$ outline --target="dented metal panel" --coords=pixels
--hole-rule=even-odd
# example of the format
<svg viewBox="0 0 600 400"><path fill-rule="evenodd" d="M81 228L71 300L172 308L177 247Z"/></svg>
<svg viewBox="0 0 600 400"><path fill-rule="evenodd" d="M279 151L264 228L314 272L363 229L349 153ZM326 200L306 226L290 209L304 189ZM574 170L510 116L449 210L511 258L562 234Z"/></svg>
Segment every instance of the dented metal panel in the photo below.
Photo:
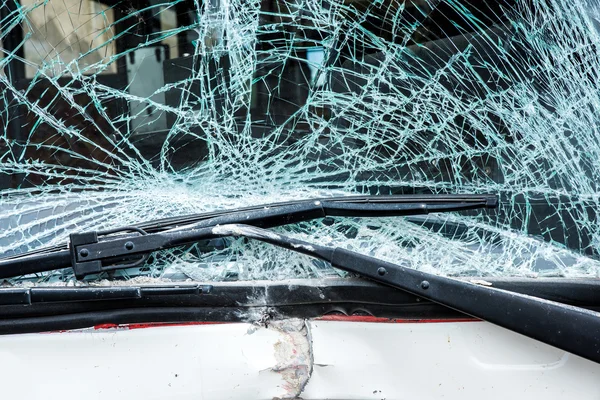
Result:
<svg viewBox="0 0 600 400"><path fill-rule="evenodd" d="M50 399L110 398L117 399L327 399L469 399L541 398L550 399L595 399L600 391L600 367L596 364L483 322L397 322L377 323L350 319L346 321L302 320L285 320L263 326L244 323L224 324L201 323L185 326L162 326L142 325L98 327L77 331L5 336L0 337L0 368L5 396Z"/></svg>

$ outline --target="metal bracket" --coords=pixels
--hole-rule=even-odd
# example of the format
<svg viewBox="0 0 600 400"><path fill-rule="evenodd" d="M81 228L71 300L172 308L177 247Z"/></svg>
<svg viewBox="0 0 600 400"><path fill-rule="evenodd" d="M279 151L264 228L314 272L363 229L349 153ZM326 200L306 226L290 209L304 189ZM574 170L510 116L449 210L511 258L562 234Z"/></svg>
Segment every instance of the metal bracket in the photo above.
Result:
<svg viewBox="0 0 600 400"><path fill-rule="evenodd" d="M70 242L71 264L75 275L78 280L83 279L85 276L113 270L136 267L145 262L148 258L148 254L141 254L140 258L131 262L122 263L125 260L119 259L113 264L103 264L103 260L110 259L111 255L104 256L101 250L96 249L100 243L98 239L98 235L104 235L124 231L136 231L146 238L146 232L137 228L125 227L110 231L70 234ZM141 237L131 237L125 239L126 241L124 245L125 253L134 249L134 241ZM119 257L125 255L123 251L116 251L113 257ZM114 247L114 241L108 241L104 243Z"/></svg>
<svg viewBox="0 0 600 400"><path fill-rule="evenodd" d="M70 243L69 247L71 254L71 260L72 266L75 276L78 280L83 279L86 275L95 274L102 272L102 262L99 260L78 262L78 256L84 259L89 255L89 251L85 247L86 245L98 243L98 237L97 232L88 232L86 233L78 233L70 235Z"/></svg>

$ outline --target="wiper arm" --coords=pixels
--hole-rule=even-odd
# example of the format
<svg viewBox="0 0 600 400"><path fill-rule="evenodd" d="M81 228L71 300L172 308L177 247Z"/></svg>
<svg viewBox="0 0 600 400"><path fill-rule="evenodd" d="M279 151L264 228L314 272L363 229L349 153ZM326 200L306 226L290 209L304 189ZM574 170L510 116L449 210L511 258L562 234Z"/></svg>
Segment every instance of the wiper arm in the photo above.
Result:
<svg viewBox="0 0 600 400"><path fill-rule="evenodd" d="M187 231L219 225L240 223L264 228L268 228L302 222L330 216L357 217L377 217L419 215L434 212L446 212L468 210L483 208L495 208L497 204L497 197L493 195L398 195L396 196L353 196L307 200L248 207L240 209L219 211L147 222L110 231L71 235L70 249L66 250L68 246L39 249L32 252L0 259L0 278L6 278L73 267L77 278L81 279L89 274L139 265L146 259L140 258L133 262L125 265L121 263L99 267L100 262L95 262L93 268L84 269L79 265L92 260L91 256L84 260L77 260L72 256L74 246L97 243L96 248L122 246L130 240L136 247L151 251L178 246L196 241L195 237L174 241L155 235L168 230L178 229ZM137 231L143 238L139 236L107 241L108 235L120 231ZM126 256L133 253L129 251L120 251L110 257ZM146 242L146 246L139 246L138 241ZM115 251L101 254L106 255Z"/></svg>

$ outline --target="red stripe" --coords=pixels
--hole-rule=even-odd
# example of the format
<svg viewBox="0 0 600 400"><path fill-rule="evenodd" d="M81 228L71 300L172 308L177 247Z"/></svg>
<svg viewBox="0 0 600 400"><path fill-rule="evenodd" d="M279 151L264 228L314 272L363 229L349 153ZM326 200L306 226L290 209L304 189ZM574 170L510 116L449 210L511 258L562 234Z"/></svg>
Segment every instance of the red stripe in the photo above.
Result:
<svg viewBox="0 0 600 400"><path fill-rule="evenodd" d="M388 318L369 316L357 316L335 315L328 315L315 319L321 321L337 321L358 322L381 323L441 323L464 322L470 322L481 321L471 317L448 319L406 319Z"/></svg>
<svg viewBox="0 0 600 400"><path fill-rule="evenodd" d="M113 324L109 323L96 325L93 327L95 330L108 329L114 329L119 328L132 330L133 329L141 329L157 327L170 327L179 326L202 325L206 325L223 324L229 322L203 321L196 321L194 322L165 323L145 323L123 324Z"/></svg>
<svg viewBox="0 0 600 400"><path fill-rule="evenodd" d="M328 315L313 319L319 321L332 321L355 322L382 323L446 323L469 322L475 322L480 320L473 318L433 319L407 319L389 318L370 316ZM232 322L205 321L194 321L190 322L166 323L155 322L151 323L117 324L111 323L99 324L92 327L96 330L111 329L128 329L126 330L153 328L156 327L165 327L188 326L207 325L224 324ZM69 330L46 332L49 333L56 333L69 332Z"/></svg>

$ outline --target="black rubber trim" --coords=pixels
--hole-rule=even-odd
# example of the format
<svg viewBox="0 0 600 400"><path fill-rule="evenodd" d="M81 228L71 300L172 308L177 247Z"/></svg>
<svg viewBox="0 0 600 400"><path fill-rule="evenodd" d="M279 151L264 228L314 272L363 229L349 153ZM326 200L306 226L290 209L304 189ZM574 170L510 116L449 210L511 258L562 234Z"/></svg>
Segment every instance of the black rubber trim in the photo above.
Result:
<svg viewBox="0 0 600 400"><path fill-rule="evenodd" d="M21 289L0 289L0 300L13 301L8 305L0 305L0 334L10 334L86 328L102 324L116 324L166 322L238 322L253 321L257 315L268 314L269 318L315 318L328 315L365 315L395 319L449 319L464 318L463 314L402 291L361 279L323 279L319 280L296 280L280 282L247 282L176 285L172 286L110 287L60 287ZM600 280L544 279L485 279L495 287L511 290L594 310L600 310ZM37 302L31 302L30 293L37 293L34 297ZM128 292L132 297L119 297Z"/></svg>
<svg viewBox="0 0 600 400"><path fill-rule="evenodd" d="M402 311L403 317L399 318L398 309L388 306L369 308L359 304L348 304L333 306L321 305L266 307L154 307L108 310L49 316L44 316L16 319L4 319L0 321L0 335L58 331L87 328L110 324L163 323L208 322L223 323L258 322L260 316L260 321L290 318L317 318L329 315L372 316L394 319L407 319L412 320L431 319L449 320L465 317L451 310L447 311L436 307L432 309L433 304L409 306Z"/></svg>

